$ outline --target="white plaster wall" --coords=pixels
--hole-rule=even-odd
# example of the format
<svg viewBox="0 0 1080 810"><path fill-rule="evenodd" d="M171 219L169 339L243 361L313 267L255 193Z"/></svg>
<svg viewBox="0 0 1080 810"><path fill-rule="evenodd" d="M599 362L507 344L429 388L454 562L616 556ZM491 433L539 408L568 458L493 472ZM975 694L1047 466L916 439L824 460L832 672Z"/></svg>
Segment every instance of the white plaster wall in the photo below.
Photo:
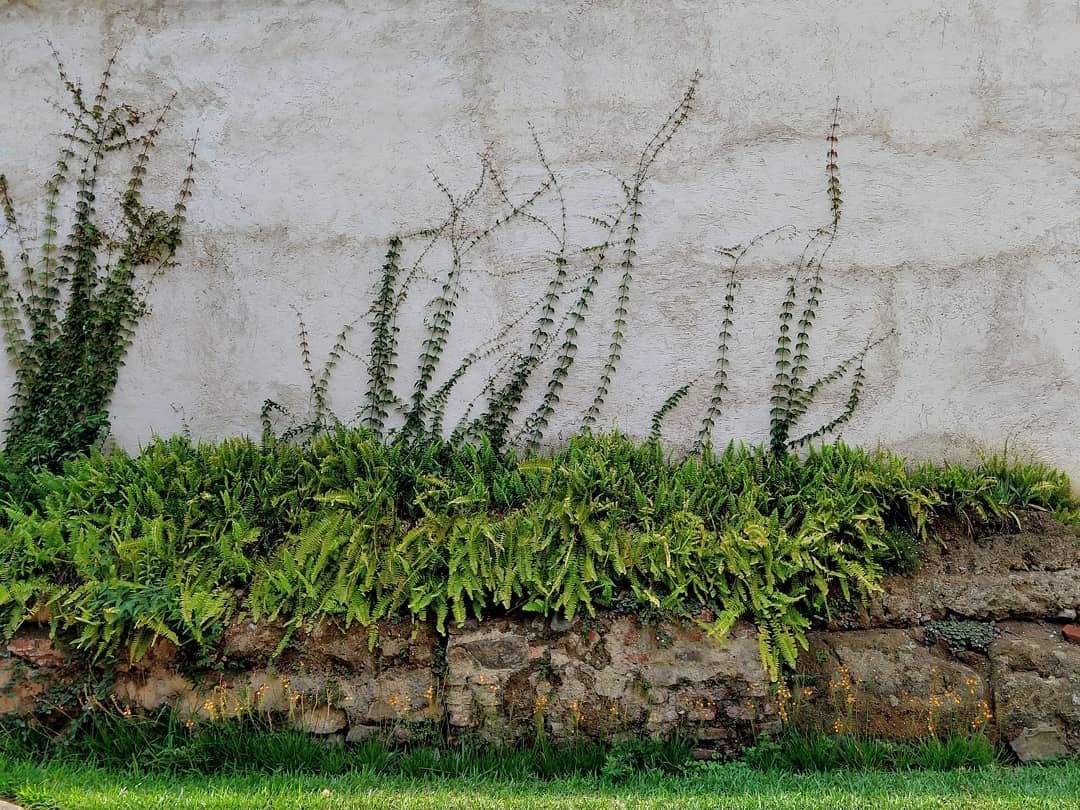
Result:
<svg viewBox="0 0 1080 810"><path fill-rule="evenodd" d="M811 228L827 221L822 142L834 96L843 100L841 170L846 204L841 236L830 253L814 365L823 371L858 347L868 333L896 332L870 355L865 401L841 437L932 459L972 459L980 450L1011 449L1080 474L1080 91L1080 4L1071 0L791 0L584 2L484 0L438 2L191 0L127 3L108 0L0 0L0 165L31 214L54 154L62 119L43 99L61 95L45 39L55 42L71 73L93 83L108 48L121 44L117 85L140 104L177 92L173 127L161 150L161 170L176 174L185 139L199 129L198 183L179 267L157 283L113 401L114 437L126 446L186 428L204 438L258 431L258 407L267 396L302 409L307 396L292 307L302 309L319 362L343 323L362 317L389 235L436 222L443 208L426 166L458 190L476 178L478 152L491 144L503 174L524 194L539 175L527 125L532 122L566 191L572 238L580 246L598 237L583 215L608 213L621 194L611 172L625 177L695 69L703 71L695 113L658 162L647 190L627 346L600 425L646 434L650 415L672 389L712 368L723 288L720 249L782 224ZM794 242L753 254L743 270L732 361L731 400L714 433L715 440L765 438L776 314ZM477 252L446 360L462 356L543 289L547 243L535 229L516 226ZM610 313L616 272L605 280L549 438L573 431L589 403L609 342L599 312ZM669 420L664 438L685 447L695 435L709 386L699 385ZM361 400L364 367L348 357L333 380L334 407L346 418ZM416 308L403 323L403 387L423 331ZM483 371L470 377L451 409L460 413L485 380ZM531 269L532 274L496 279L488 270ZM359 328L349 347L362 357L367 341ZM0 387L10 387L11 369L0 366Z"/></svg>

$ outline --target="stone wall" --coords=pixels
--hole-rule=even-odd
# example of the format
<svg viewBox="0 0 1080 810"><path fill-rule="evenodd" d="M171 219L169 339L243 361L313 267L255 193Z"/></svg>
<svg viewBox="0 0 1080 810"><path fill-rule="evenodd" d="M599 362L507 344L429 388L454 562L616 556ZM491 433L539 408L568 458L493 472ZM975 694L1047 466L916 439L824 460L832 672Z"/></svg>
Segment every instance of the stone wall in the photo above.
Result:
<svg viewBox="0 0 1080 810"><path fill-rule="evenodd" d="M186 717L202 722L251 713L289 722L317 734L333 734L353 743L374 734L403 738L433 723L500 741L528 738L540 732L558 740L577 736L608 739L643 733L665 737L679 730L698 738L703 746L730 753L760 734L778 730L776 705L760 661L754 628L740 623L723 645L710 640L701 628L685 623L642 624L635 617L607 615L570 622L515 617L466 623L439 639L428 625L380 625L373 649L369 647L369 633L359 627L348 633L328 624L295 636L271 665L269 659L285 634L281 627L241 622L229 628L217 667L199 670L180 664L173 645L160 641L140 663L118 665L111 691L120 707L148 713L169 704ZM8 644L9 657L0 658L0 713L31 711L48 716L51 694L71 701L85 672L72 665L62 642L50 640L44 627L27 627Z"/></svg>
<svg viewBox="0 0 1080 810"><path fill-rule="evenodd" d="M613 174L624 177L696 68L703 75L694 114L658 163L646 192L622 363L598 423L644 436L652 413L675 388L702 378L669 418L665 438L675 447L693 442L707 402L724 291L719 251L783 224L813 229L827 220L823 136L835 97L843 106L840 159L845 205L841 234L829 256L811 373L830 369L872 334L887 339L869 355L866 395L844 438L934 460L971 460L1004 444L1080 475L1080 433L1074 429L1080 390L1080 283L1080 94L1080 14L1067 0L895 0L889 3L668 0L636 2L557 0L195 0L135 3L128 0L0 1L0 168L30 215L51 168L62 117L42 99L62 96L45 39L55 43L72 75L92 84L107 52L123 43L115 81L136 103L155 104L176 90L172 129L161 139L161 170L181 168L185 139L200 130L198 182L179 268L157 281L113 402L115 437L125 447L186 428L199 438L258 432L261 403L268 397L304 414L308 396L292 306L304 312L317 365L344 323L366 321L367 302L390 235L432 224L444 214L444 198L430 181L428 165L459 192L476 180L478 153L489 145L514 195L524 193L540 175L528 127L532 123L566 189L572 245L594 244L600 236L584 216L608 214L622 196ZM715 440L766 438L777 313L797 240L747 259L737 306L728 393ZM522 227L471 254L464 296L446 356L460 358L520 314L546 284L550 245L542 231ZM616 271L599 288L549 436L556 444L581 424L608 350ZM330 391L336 412L349 418L360 400L364 365L346 353ZM423 331L418 309L400 321L402 389L408 392ZM494 367L487 357L462 382L449 416L461 414ZM6 398L12 376L0 354L0 398ZM347 347L362 358L368 346L360 328ZM838 388L829 405L842 408L847 392ZM513 338L528 342L528 318Z"/></svg>
<svg viewBox="0 0 1080 810"><path fill-rule="evenodd" d="M1079 607L1080 548L1073 534L1045 515L1027 514L1019 525L968 529L958 525L944 536L949 547L930 545L923 568L914 577L887 579L883 592L862 610L836 616L832 625L814 632L797 668L780 686L770 684L761 666L755 629L742 622L720 643L703 629L711 615L653 623L632 615L607 614L568 621L514 616L467 622L439 638L429 624L381 624L372 632L356 627L348 632L328 623L287 638L282 626L237 621L228 630L215 658L196 667L167 642L160 642L139 662L118 664L112 672L90 669L42 624L26 624L9 643L0 663L0 713L33 712L45 717L78 701L82 682L111 678L116 707L145 713L169 705L198 723L247 713L287 720L314 733L355 742L375 733L401 738L434 724L503 741L543 734L552 738L687 734L705 751L733 753L762 733L776 733L784 720L808 727L905 739L979 729L1026 760L1080 751L1080 645L1068 642L1063 632Z"/></svg>

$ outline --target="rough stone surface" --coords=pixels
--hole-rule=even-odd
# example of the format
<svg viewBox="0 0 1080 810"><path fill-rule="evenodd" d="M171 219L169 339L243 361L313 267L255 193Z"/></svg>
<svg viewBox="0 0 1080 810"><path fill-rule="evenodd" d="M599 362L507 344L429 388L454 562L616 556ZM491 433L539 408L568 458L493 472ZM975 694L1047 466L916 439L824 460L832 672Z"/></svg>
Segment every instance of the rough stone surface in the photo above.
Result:
<svg viewBox="0 0 1080 810"><path fill-rule="evenodd" d="M553 624L534 619L508 619L451 630L447 652L446 703L450 724L502 736L528 734L540 724L554 737L573 735L612 737L628 733L667 735L679 730L706 741L715 749L732 749L751 738L754 729L767 731L776 725L775 705L768 698L768 682L761 667L755 631L745 623L736 627L725 644L710 641L698 627L666 623L654 628L626 616L574 622L560 632Z"/></svg>
<svg viewBox="0 0 1080 810"><path fill-rule="evenodd" d="M412 722L436 719L440 713L440 704L437 699L438 685L436 676L428 665L419 665L415 668L403 667L384 671L374 678L370 693L370 702L351 713L355 715L362 709L364 722Z"/></svg>
<svg viewBox="0 0 1080 810"><path fill-rule="evenodd" d="M433 660L438 641L431 625L378 623L373 632L358 626L347 629L326 621L307 631L297 631L288 638L283 625L242 621L227 627L221 653L230 666L225 672L179 673L172 658L159 657L154 664L120 674L113 689L118 699L143 709L154 709L166 703L202 720L253 713L266 716L287 715L294 724L320 734L333 734L352 724L412 723L436 720L442 712Z"/></svg>
<svg viewBox="0 0 1080 810"><path fill-rule="evenodd" d="M1009 741L1009 745L1020 761L1026 762L1056 758L1067 755L1069 751L1061 728L1054 725L1040 724L1033 728L1024 727L1016 738Z"/></svg>
<svg viewBox="0 0 1080 810"><path fill-rule="evenodd" d="M142 673L173 669L180 649L170 640L163 638L158 638L140 658L117 665L117 671L123 673Z"/></svg>
<svg viewBox="0 0 1080 810"><path fill-rule="evenodd" d="M1073 610L1080 605L1080 547L1074 534L1050 516L1039 512L1021 513L1019 532L1014 525L997 531L957 524L947 525L943 545L931 542L924 546L922 567L911 577L886 577L882 592L871 598L864 621L870 626L910 626L934 619L953 617L983 620L1023 619L1054 619L1064 610Z"/></svg>
<svg viewBox="0 0 1080 810"><path fill-rule="evenodd" d="M403 740L426 723L446 721L454 728L508 741L534 734L541 727L552 738L579 736L612 739L630 734L667 735L677 731L696 739L698 747L728 753L751 741L757 733L777 731L782 717L807 726L907 739L976 727L1009 744L1022 760L1080 751L1080 648L1061 639L1059 627L1048 623L1002 622L988 652L950 654L941 643L929 643L922 628L814 632L789 687L794 694L778 702L761 666L753 627L740 623L724 644L711 639L693 624L644 625L625 615L602 615L556 628L536 618L505 618L454 628L446 640L445 671L437 658L416 650L417 662L410 662L410 640L427 637L406 626L386 634L382 649L392 656L360 660L356 671L328 662L341 660L340 639L334 639L330 654L307 648L307 659L281 669L261 668L208 672L146 667L118 673L112 689L118 705L137 711L155 711L168 704L197 722L248 715L279 718L313 733L354 742L376 734ZM71 683L65 668L41 667L10 654L0 659L0 714L53 711L44 696L50 687ZM373 671L369 663L393 661Z"/></svg>
<svg viewBox="0 0 1080 810"><path fill-rule="evenodd" d="M366 725L351 725L345 739L346 743L361 743L374 737L379 737L383 732L382 726Z"/></svg>
<svg viewBox="0 0 1080 810"><path fill-rule="evenodd" d="M35 627L28 627L26 631L13 639L7 644L7 651L12 655L38 667L61 667L65 661L65 656L60 646L50 638L47 629Z"/></svg>
<svg viewBox="0 0 1080 810"><path fill-rule="evenodd" d="M433 627L422 623L378 623L373 630L356 625L346 629L331 621L322 621L310 630L297 630L290 637L281 623L256 623L245 620L232 623L226 630L224 644L225 654L230 661L248 664L264 664L277 655L277 660L298 666L302 664L312 669L338 667L354 673L362 672L375 673L395 666L424 664L431 661L437 642Z"/></svg>
<svg viewBox="0 0 1080 810"><path fill-rule="evenodd" d="M858 9L838 0L764 5L758 2L603 3L531 2L132 2L125 0L0 2L1 153L12 190L28 216L37 210L64 120L44 99L63 97L45 40L54 41L71 75L91 87L106 52L123 43L115 81L150 108L179 91L146 188L167 205L187 138L200 129L198 181L177 269L158 279L112 401L113 431L125 447L187 428L197 437L260 433L259 404L268 397L302 415L309 397L290 304L302 308L319 364L341 326L363 312L389 236L442 221L445 200L427 176L429 164L459 195L478 175L476 154L492 143L501 174L523 194L540 174L527 125L532 121L566 190L573 246L596 244L600 236L584 215L606 215L622 202L618 176L632 176L638 156L695 68L704 72L693 116L659 160L646 191L622 362L600 423L643 436L666 393L714 369L715 313L723 302L716 250L788 222L809 229L829 219L821 177L822 133L836 94L844 105L840 159L845 205L841 236L830 252L812 359L824 370L859 348L868 334L889 336L869 356L863 400L843 438L937 460L1008 446L1080 474L1080 433L1074 426L1080 394L1080 285L1075 284L1076 249L1080 246L1080 143L1077 138L1080 20L1067 3L1005 0L939 3L903 0ZM541 294L551 244L542 230L521 225L471 253L461 312L449 338L447 362L482 344ZM761 253L748 256L731 361L739 371L715 439L767 439L771 353L788 264ZM582 327L578 361L552 417L551 439L575 428L593 395L611 324L596 316ZM686 447L695 439L710 387L698 384L665 423L665 440ZM339 415L356 412L363 363L343 353L331 394ZM461 414L493 369L481 361L450 404L450 419ZM403 347L419 346L425 326L417 306L399 321ZM611 305L614 284L605 277L594 306ZM5 402L13 376L0 356L0 394ZM409 356L401 356L400 391L411 390ZM529 271L493 280L485 272L510 268ZM558 211L547 199L537 212L558 222ZM532 320L511 333L527 346ZM421 283L414 300L425 303L434 293ZM362 358L366 346L359 335L349 348ZM798 252L797 239L774 248Z"/></svg>
<svg viewBox="0 0 1080 810"><path fill-rule="evenodd" d="M345 711L333 707L325 703L324 705L303 709L293 721L294 726L300 730L319 735L326 735L338 732L346 728L348 724L348 718Z"/></svg>
<svg viewBox="0 0 1080 810"><path fill-rule="evenodd" d="M828 729L838 722L843 729L894 739L915 739L932 733L943 734L953 730L970 730L973 721L985 728L991 700L986 659L967 663L928 643L920 630L883 629L885 630L811 633L809 650L800 657L796 690L809 689L812 695L797 694L800 717L794 718L813 727Z"/></svg>
<svg viewBox="0 0 1080 810"><path fill-rule="evenodd" d="M167 704L172 705L182 696L190 692L193 688L190 681L182 675L176 672L148 670L138 674L128 675L120 675L114 685L113 692L123 704L149 711L156 710Z"/></svg>
<svg viewBox="0 0 1080 810"><path fill-rule="evenodd" d="M286 635L286 629L281 625L276 623L242 620L231 623L226 629L224 637L224 655L231 661L240 661L250 664L263 664L274 654Z"/></svg>
<svg viewBox="0 0 1080 810"><path fill-rule="evenodd" d="M238 622L228 628L212 669L191 668L173 644L154 643L142 660L115 666L111 693L120 707L142 713L170 706L196 722L256 714L336 740L356 742L377 734L404 741L434 724L510 742L542 732L552 738L686 734L699 752L732 752L787 720L818 730L838 730L907 739L979 729L1026 760L1080 752L1080 646L1065 640L1061 624L1029 619L1056 615L1072 593L1061 579L1049 579L1048 591L1002 585L1024 566L1032 576L1067 572L1075 565L1076 540L1042 515L1024 515L1020 531L962 531L946 526L947 550L932 550L923 569L860 617L863 629L813 631L793 677L774 690L761 666L755 628L742 622L720 643L703 630L714 617L707 612L685 622L653 624L620 613L570 620L517 616L467 621L440 638L430 623L379 624L371 630L326 622L287 636L282 625ZM76 678L86 675L86 662L64 654L64 640L51 640L45 627L27 623L0 653L0 713L34 713L54 720L66 715L57 702L74 700ZM949 651L947 639L919 624L932 617L1000 618L1003 604L1020 615L997 622L987 648ZM893 606L888 620L903 626L881 626L883 605Z"/></svg>
<svg viewBox="0 0 1080 810"><path fill-rule="evenodd" d="M1021 759L1080 751L1080 648L1063 641L1056 627L1051 625L1008 622L1000 626L1004 634L990 645L989 655L998 726L1002 739L1007 740Z"/></svg>
<svg viewBox="0 0 1080 810"><path fill-rule="evenodd" d="M46 690L46 681L42 678L34 677L35 673L31 670L18 658L0 658L0 715L9 714L27 714L35 711L35 699Z"/></svg>

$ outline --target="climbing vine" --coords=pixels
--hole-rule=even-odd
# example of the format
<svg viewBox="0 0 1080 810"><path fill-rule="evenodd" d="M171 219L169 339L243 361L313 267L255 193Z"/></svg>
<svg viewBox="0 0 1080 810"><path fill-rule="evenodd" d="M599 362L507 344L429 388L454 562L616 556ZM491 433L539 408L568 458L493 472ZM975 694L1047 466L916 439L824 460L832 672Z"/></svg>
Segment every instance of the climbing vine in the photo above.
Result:
<svg viewBox="0 0 1080 810"><path fill-rule="evenodd" d="M538 159L546 171L550 184L558 198L560 217L559 230L555 229L545 221L531 214L525 215L548 232L557 246L552 259L554 269L543 296L527 350L516 356L508 379L491 398L486 415L478 421L477 428L497 447L504 446L514 416L528 387L531 378L553 336L554 318L568 274L566 207L561 186L545 155L539 140L534 131L533 138ZM503 183L493 174L503 199L509 202L509 196Z"/></svg>
<svg viewBox="0 0 1080 810"><path fill-rule="evenodd" d="M637 170L631 182L623 185L626 202L623 211L628 221L623 242L621 267L622 271L617 293L617 299L610 339L609 351L593 401L588 410L584 422L585 427L592 427L595 423L609 391L609 387L620 360L626 330L633 270L637 255L636 249L642 209L642 192L650 169L661 152L669 143L691 114L700 74L695 74L681 100L660 129L653 137L640 156Z"/></svg>
<svg viewBox="0 0 1080 810"><path fill-rule="evenodd" d="M70 123L44 192L44 213L36 240L22 227L6 176L0 174L0 196L6 233L15 244L14 261L9 261L0 249L0 320L6 352L15 369L14 391L7 421L5 452L34 466L56 467L63 459L86 451L105 436L109 427L108 406L123 359L146 310L146 291L154 278L172 265L180 241L186 203L192 194L195 152L194 143L171 211L154 207L143 201L143 186L172 101L151 117L129 104L111 102L110 83L118 54L108 58L95 93L90 97L68 73L54 49L57 70L68 102L60 107ZM99 206L101 175L107 157L113 163L118 156L128 163L128 180L117 195L120 226L110 229ZM66 237L59 236L66 224Z"/></svg>
<svg viewBox="0 0 1080 810"><path fill-rule="evenodd" d="M447 203L445 218L436 225L390 237L365 320L369 328L366 383L357 421L385 441L411 440L444 435L449 398L465 376L484 361L494 361L477 400L470 402L449 432L452 441L485 440L500 451L514 445L538 447L576 357L578 336L613 249L621 248L621 274L607 357L585 425L594 424L621 359L642 208L642 195L654 163L690 115L699 79L695 74L677 105L643 149L632 178L621 181L623 203L612 216L587 218L606 232L601 244L576 249L569 243L566 202L560 180L547 158L539 137L533 131L533 144L542 177L530 191L516 199L489 151L481 155L479 180L464 191L455 191L432 170L433 183ZM440 372L469 275L481 272L470 260L472 252L512 221L539 230L550 242L550 271L541 296L469 351L443 376ZM433 284L437 290L425 307L424 327L411 394L403 395L396 391L401 345L397 317L420 281ZM311 410L329 414L325 375L313 375L306 331L301 331L301 357L311 382ZM516 424L517 418L540 369L547 364L548 379L538 403ZM271 412L285 409L270 400L263 407L264 428L269 430ZM500 279L520 275L527 271L515 268L489 274ZM315 423L310 420L285 431L292 438ZM333 350L336 359L347 350L341 334ZM580 257L589 265L578 273L573 266ZM533 325L523 339L517 335L525 322ZM554 213L539 210L550 200Z"/></svg>
<svg viewBox="0 0 1080 810"><path fill-rule="evenodd" d="M838 161L840 106L837 98L826 138L826 191L829 202L830 222L813 233L787 281L788 288L781 306L775 360L775 374L771 397L770 444L773 454L780 455L835 431L851 419L860 401L865 379L864 361L868 351L882 341L868 338L863 348L828 373L809 385L804 383L811 352L811 333L821 304L824 258L837 238L842 212L842 199ZM848 399L840 414L818 427L793 439L790 434L822 388L845 377L852 372ZM793 353L790 333L800 290L805 297L802 311L797 321Z"/></svg>
<svg viewBox="0 0 1080 810"><path fill-rule="evenodd" d="M537 133L532 134L540 178L519 197L497 167L491 149L480 155L479 180L463 190L455 190L432 171L433 183L447 203L445 216L435 225L390 237L366 315L369 332L366 385L356 419L383 441L413 441L449 435L451 442L488 442L496 451L539 448L582 348L603 357L591 402L581 420L586 431L597 425L622 359L645 207L644 196L654 164L692 114L700 78L695 73L676 105L639 154L633 173L620 181L621 197L611 213L584 217L603 234L596 243L575 248L568 235L568 209L561 179L549 161ZM861 400L867 353L881 340L868 339L861 349L816 380L809 381L813 330L823 296L825 256L838 236L843 207L838 154L841 109L836 103L827 133L826 188L830 214L828 223L811 231L801 254L787 276L774 352L774 376L770 399L770 445L778 456L834 431L849 421ZM513 221L535 230L548 242L546 279L538 298L464 352L454 366L443 368L466 292L478 273L500 281L536 273L526 265L484 270L472 260L475 250ZM716 317L716 356L694 449L699 454L709 446L728 397L741 267L748 254L768 239L797 236L800 230L787 224L761 234L745 244L720 250L727 263L721 274L723 297ZM421 282L435 289L424 309L423 331L410 392L397 392L401 336L397 318ZM302 358L311 383L311 406L320 418L303 426L332 425L327 391L328 373L347 349L348 327L338 337L326 369L316 376L312 368L306 332L301 332ZM586 321L597 309L595 300L616 256L619 270L606 346L584 346ZM850 379L849 398L839 414L798 436L795 429L823 388ZM690 400L690 392L710 375L704 373L668 393L651 419L649 439L659 442L667 416ZM468 375L487 373L455 421L447 424L449 401Z"/></svg>

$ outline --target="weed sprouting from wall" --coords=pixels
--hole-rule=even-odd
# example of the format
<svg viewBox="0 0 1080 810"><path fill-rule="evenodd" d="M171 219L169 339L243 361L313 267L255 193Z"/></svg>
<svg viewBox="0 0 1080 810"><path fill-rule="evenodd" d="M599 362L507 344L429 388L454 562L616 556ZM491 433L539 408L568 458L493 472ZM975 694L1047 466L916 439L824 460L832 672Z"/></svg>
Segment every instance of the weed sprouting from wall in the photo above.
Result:
<svg viewBox="0 0 1080 810"><path fill-rule="evenodd" d="M309 412L305 419L297 421L293 413L283 405L271 399L264 400L260 413L263 441L271 442L278 437L274 430L272 416L276 412L292 420L290 426L281 433L280 438L287 441L313 436L338 426L340 422L333 413L329 403L329 386L332 375L346 349L348 338L355 324L346 324L335 338L321 369L316 373L311 352L308 328L301 312L297 308L296 313L298 324L298 341L302 363L308 380L309 402Z"/></svg>
<svg viewBox="0 0 1080 810"><path fill-rule="evenodd" d="M8 415L5 451L33 466L56 466L65 458L82 453L103 438L109 427L108 406L121 364L144 312L147 288L156 276L171 266L180 238L186 203L192 193L195 150L193 146L172 210L157 209L143 202L143 184L172 100L156 116L151 118L128 103L112 103L110 84L118 53L109 57L93 97L71 78L54 49L59 77L67 93L67 105L57 105L70 123L44 194L44 211L35 249L17 214L6 177L0 174L0 196L6 229L16 243L12 270L0 250L0 320L6 351L15 369L14 393ZM115 200L122 222L111 230L99 205L105 163L119 159L128 163L128 179ZM59 236L66 225L67 237Z"/></svg>

